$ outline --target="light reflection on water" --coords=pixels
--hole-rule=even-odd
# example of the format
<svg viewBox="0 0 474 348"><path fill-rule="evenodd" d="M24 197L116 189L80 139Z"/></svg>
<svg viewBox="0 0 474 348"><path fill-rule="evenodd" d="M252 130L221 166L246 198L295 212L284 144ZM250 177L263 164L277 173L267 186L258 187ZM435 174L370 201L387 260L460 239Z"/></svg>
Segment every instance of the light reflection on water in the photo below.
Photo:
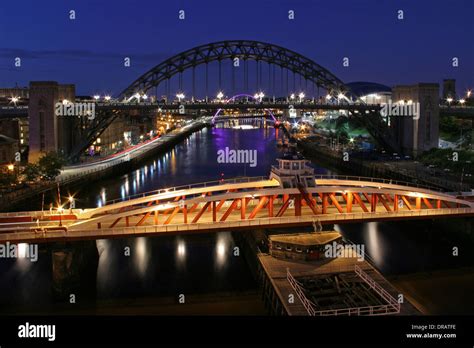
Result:
<svg viewBox="0 0 474 348"><path fill-rule="evenodd" d="M214 234L209 234L194 236L158 237L154 238L144 237L126 239L102 240L97 240L97 247L99 251L99 262L97 272L97 298L111 298L135 296L161 295L174 296L178 290L193 293L223 291L235 291L252 289L256 286L243 257L235 257L232 252L235 245L230 231ZM130 256L125 256L126 247L130 247Z"/></svg>

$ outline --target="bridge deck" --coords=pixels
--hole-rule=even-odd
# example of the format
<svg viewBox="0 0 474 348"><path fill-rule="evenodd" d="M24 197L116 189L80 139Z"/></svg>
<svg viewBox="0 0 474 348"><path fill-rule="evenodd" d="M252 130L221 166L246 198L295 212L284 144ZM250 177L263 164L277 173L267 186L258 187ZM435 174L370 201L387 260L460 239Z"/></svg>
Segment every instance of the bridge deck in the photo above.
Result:
<svg viewBox="0 0 474 348"><path fill-rule="evenodd" d="M296 188L280 188L276 180L267 180L240 182L227 182L211 186L199 185L188 188L159 191L128 200L116 202L94 209L65 211L61 214L35 212L11 214L0 214L0 240L21 241L31 240L40 241L67 239L92 239L130 236L135 235L153 235L177 233L199 233L213 231L251 229L257 226L264 227L305 226L318 220L323 224L368 221L464 216L474 216L474 203L448 194L396 184L351 180L317 179L317 186L303 190Z"/></svg>

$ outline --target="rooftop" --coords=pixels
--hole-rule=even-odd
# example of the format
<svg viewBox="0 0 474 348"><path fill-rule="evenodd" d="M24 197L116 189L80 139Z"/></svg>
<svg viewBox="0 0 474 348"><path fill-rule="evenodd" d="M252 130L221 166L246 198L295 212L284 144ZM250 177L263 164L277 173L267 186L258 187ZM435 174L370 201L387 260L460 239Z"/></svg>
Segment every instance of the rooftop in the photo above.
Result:
<svg viewBox="0 0 474 348"><path fill-rule="evenodd" d="M342 237L338 231L331 231L329 232L320 232L304 233L288 234L270 235L269 238L270 241L275 242L295 244L302 245L320 245L329 243Z"/></svg>

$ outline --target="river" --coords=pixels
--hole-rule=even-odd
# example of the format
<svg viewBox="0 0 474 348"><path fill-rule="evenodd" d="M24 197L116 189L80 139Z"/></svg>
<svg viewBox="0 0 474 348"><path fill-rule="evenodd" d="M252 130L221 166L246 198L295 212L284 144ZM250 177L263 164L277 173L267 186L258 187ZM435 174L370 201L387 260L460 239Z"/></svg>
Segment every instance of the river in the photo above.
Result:
<svg viewBox="0 0 474 348"><path fill-rule="evenodd" d="M116 301L144 297L174 297L181 294L243 293L256 290L257 286L243 257L236 257L233 253L235 243L230 232L193 236L171 237L145 237L96 241L99 255L94 293L92 301ZM268 176L271 166L281 153L276 144L276 130L272 127L252 129L207 128L195 133L171 150L144 163L140 168L129 173L88 185L76 192L69 192L76 197L77 207L90 207L101 206L107 201L162 188L242 176ZM472 255L474 244L471 238L436 221L418 222L377 222L334 226L355 243L363 244L366 251L380 271L386 275L398 274L469 265L473 264ZM0 259L0 307L32 310L37 307L54 309L55 303L51 294L52 260L47 251L42 250L38 261L33 263L23 259ZM217 151L226 147L233 149L257 150L256 167L241 164L217 163ZM313 162L317 174L331 173L326 169ZM452 249L457 245L462 251L459 256L453 256ZM130 256L124 256L125 248L130 248Z"/></svg>

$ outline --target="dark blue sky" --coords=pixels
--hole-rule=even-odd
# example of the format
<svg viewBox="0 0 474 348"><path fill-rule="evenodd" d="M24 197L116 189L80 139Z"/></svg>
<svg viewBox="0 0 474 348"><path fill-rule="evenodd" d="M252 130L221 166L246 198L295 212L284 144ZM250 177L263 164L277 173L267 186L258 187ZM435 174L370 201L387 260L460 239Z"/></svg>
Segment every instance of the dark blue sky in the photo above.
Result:
<svg viewBox="0 0 474 348"><path fill-rule="evenodd" d="M30 80L56 80L63 83L76 83L78 94L110 93L117 94L143 73L166 58L189 48L209 42L230 39L247 39L264 41L287 47L312 59L332 72L345 82L360 81L373 81L389 85L422 82L441 82L443 78L457 78L459 93L474 86L474 0L240 0L236 1L196 0L114 0L18 0L12 1L2 0L0 4L0 86L27 85ZM132 57L132 65L129 69L122 66L124 56ZM14 60L17 56L22 58L22 68L14 68ZM342 65L342 57L350 57L350 67L345 69ZM451 66L451 57L458 57L460 65L457 69ZM178 9L186 10L186 20L178 20ZM404 10L406 20L398 21L397 9ZM290 21L287 17L289 9L295 10L295 20ZM76 11L76 20L70 21L68 12L72 9Z"/></svg>

